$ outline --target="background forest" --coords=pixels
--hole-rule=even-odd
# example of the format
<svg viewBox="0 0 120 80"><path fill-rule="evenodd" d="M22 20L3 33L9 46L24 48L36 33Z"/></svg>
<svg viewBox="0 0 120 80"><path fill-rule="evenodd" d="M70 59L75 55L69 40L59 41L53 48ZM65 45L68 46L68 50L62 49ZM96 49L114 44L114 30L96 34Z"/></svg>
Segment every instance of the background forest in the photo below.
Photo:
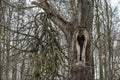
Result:
<svg viewBox="0 0 120 80"><path fill-rule="evenodd" d="M71 67L70 62L70 56L67 43L66 36L57 25L52 22L48 17L49 17L42 8L38 8L37 6L33 5L31 5L31 0L0 0L0 80L70 80L71 73L70 71ZM120 0L116 5L112 6L111 0L94 0L93 15L93 19L92 30L90 34L92 35L91 44L91 51L93 55L94 67L94 79L97 80L120 80L120 8ZM71 14L75 12L72 11L71 5L75 8L72 2L73 0L51 0L47 0L47 2L57 9L62 16L68 21L72 20ZM78 0L74 0L76 3L77 1Z"/></svg>

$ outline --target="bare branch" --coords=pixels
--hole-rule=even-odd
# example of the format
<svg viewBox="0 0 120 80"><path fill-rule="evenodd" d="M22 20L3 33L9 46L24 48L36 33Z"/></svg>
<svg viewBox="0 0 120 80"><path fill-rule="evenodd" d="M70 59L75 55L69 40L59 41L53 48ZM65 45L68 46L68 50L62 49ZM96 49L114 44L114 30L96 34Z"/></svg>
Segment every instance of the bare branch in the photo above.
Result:
<svg viewBox="0 0 120 80"><path fill-rule="evenodd" d="M41 8L48 14L48 18L52 20L56 25L58 25L59 28L65 33L66 33L66 28L69 23L69 22L64 19L59 13L57 9L50 5L44 0L41 0L37 2L36 1L32 1L32 4L37 6Z"/></svg>

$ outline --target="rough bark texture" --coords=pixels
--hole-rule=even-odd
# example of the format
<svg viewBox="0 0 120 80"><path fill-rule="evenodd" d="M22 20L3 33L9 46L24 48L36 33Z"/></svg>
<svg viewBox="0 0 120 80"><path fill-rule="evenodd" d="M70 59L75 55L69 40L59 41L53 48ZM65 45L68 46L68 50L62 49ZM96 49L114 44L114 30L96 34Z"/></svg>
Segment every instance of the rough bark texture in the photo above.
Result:
<svg viewBox="0 0 120 80"><path fill-rule="evenodd" d="M79 26L83 27L87 29L89 33L91 33L92 26L93 16L93 0L78 0L77 8L78 9L73 11L78 11L75 17L73 18L74 20L70 22L66 21L59 13L58 11L45 1L43 0L42 0L38 2L32 2L32 4L36 5L41 8L44 9L45 12L49 15L49 19L51 19L51 21L52 21L62 30L65 35L68 42L69 54L71 54L71 56L70 60L73 56L72 55L76 55L76 52L75 54L73 50L72 52L72 47L71 42L72 44L72 39L73 33L75 29L75 27ZM91 34L88 35L90 35L90 40L87 46L86 55L86 66L84 67L80 65L77 66L71 63L72 67L71 72L71 80L94 80L93 58L93 56L90 49L90 43L92 39ZM70 1L75 1L73 0L72 0Z"/></svg>
<svg viewBox="0 0 120 80"><path fill-rule="evenodd" d="M0 80L2 80L2 66L1 55L2 51L1 53L1 43L0 45ZM0 40L1 38L1 25L0 27ZM1 5L1 4L0 3L0 5ZM1 9L0 11L1 12ZM1 13L0 14L1 16ZM0 18L1 20L1 17ZM0 22L1 24L1 21Z"/></svg>

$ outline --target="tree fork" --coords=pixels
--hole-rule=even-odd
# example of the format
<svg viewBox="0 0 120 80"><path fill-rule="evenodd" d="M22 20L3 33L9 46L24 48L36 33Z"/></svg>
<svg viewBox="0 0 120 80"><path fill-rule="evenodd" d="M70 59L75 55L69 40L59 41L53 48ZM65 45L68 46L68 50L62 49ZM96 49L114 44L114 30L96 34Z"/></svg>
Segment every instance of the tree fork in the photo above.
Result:
<svg viewBox="0 0 120 80"><path fill-rule="evenodd" d="M86 30L87 29L89 34L90 33L91 33L92 26L93 16L93 6L94 2L93 1L95 0L79 0L79 3L82 5L78 7L82 9L79 10L81 10L81 20L79 20L80 22L80 25L78 24L74 22L78 22L77 21L73 21L69 22L64 19L64 17L62 17L56 9L52 8L50 8L51 5L49 3L49 6L47 5L48 3L46 2L41 2L46 0L42 0L40 1L38 2L40 3L34 2L31 3L35 5L36 5L41 8L45 10L44 11L48 14L51 14L49 18L54 23L62 30L65 35L68 42L68 44L69 52L68 52L70 56L70 59L74 59L73 55L71 54L75 54L74 53L72 49L72 38L74 31L76 25L80 27L79 28L81 28L80 26L81 24L82 28L84 26ZM69 80L94 80L94 71L93 60L93 56L90 50L91 43L92 37L90 34L90 40L89 40L87 45L86 48L86 53L85 58L86 56L85 66L80 65L76 65L75 66L74 61L77 59L73 60L72 60L73 62L69 64L71 64L72 65L71 74L70 73L71 77ZM76 17L74 18L78 18L80 15L76 15ZM73 19L76 20L77 20L77 19ZM71 60L69 61L71 62Z"/></svg>

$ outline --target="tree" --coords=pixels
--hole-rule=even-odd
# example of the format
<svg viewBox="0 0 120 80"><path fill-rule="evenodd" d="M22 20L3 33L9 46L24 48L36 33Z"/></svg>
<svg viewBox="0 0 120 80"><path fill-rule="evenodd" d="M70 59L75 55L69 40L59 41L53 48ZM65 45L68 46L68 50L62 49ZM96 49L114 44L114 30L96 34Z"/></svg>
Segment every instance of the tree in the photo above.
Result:
<svg viewBox="0 0 120 80"><path fill-rule="evenodd" d="M1 46L1 42L0 44L0 80L2 80L2 58L1 60L2 55L1 52L2 54L1 49L2 51ZM0 25L0 38L1 40L1 34L2 30L1 29L2 27ZM2 16L2 9L1 9L0 10L0 15ZM0 23L1 25L2 20L1 22L2 17L1 17L0 18ZM0 0L0 5L3 5L1 3L1 2ZM0 7L1 8L3 7L1 6Z"/></svg>
<svg viewBox="0 0 120 80"><path fill-rule="evenodd" d="M95 13L94 24L95 22L94 27L94 39L92 39L96 42L93 42L95 47L94 52L95 58L98 60L95 60L96 65L95 66L97 67L95 71L99 71L95 73L100 75L98 76L97 74L96 77L99 77L100 80L111 80L118 79L118 77L115 70L116 66L116 60L115 62L116 56L115 57L116 53L116 50L114 49L116 45L116 43L115 39L116 39L118 34L117 33L116 27L118 30L118 26L116 26L120 23L115 21L119 19L120 18L115 18L117 17L116 13L117 9L117 5L114 9L109 2L110 1L104 0L105 1L99 0L95 0Z"/></svg>
<svg viewBox="0 0 120 80"><path fill-rule="evenodd" d="M58 12L58 10L54 8L54 7L50 4L49 1L46 1L46 0L39 0L37 3L36 1L33 1L32 4L37 5L38 7L42 8L47 14L48 15L48 19L51 20L55 25L57 25L61 31L64 33L65 36L66 36L67 44L68 45L68 53L72 56L68 58L70 58L70 62L72 60L72 63L70 63L72 67L71 69L71 78L70 78L71 80L93 80L94 79L94 66L93 66L93 56L91 51L90 44L92 40L91 30L92 31L92 21L93 21L93 6L94 6L94 1L93 0L78 0L77 2L75 0L69 0L70 6L71 6L71 10L72 10L72 16L71 17L72 20L71 21L68 21L64 17L60 15L60 13ZM76 55L76 53L74 52L74 50L72 50L72 47L73 45L72 45L72 40L73 40L72 37L73 37L74 30L76 29L76 27L78 27L79 26L80 29L82 27L82 28L84 27L86 29L88 30L90 37L90 41L89 41L89 44L87 45L87 51L85 56L86 56L86 63L87 63L85 67L84 66L76 65L73 63L75 58L73 58L73 55ZM76 6L75 8L74 6ZM73 60L71 58L73 58Z"/></svg>

